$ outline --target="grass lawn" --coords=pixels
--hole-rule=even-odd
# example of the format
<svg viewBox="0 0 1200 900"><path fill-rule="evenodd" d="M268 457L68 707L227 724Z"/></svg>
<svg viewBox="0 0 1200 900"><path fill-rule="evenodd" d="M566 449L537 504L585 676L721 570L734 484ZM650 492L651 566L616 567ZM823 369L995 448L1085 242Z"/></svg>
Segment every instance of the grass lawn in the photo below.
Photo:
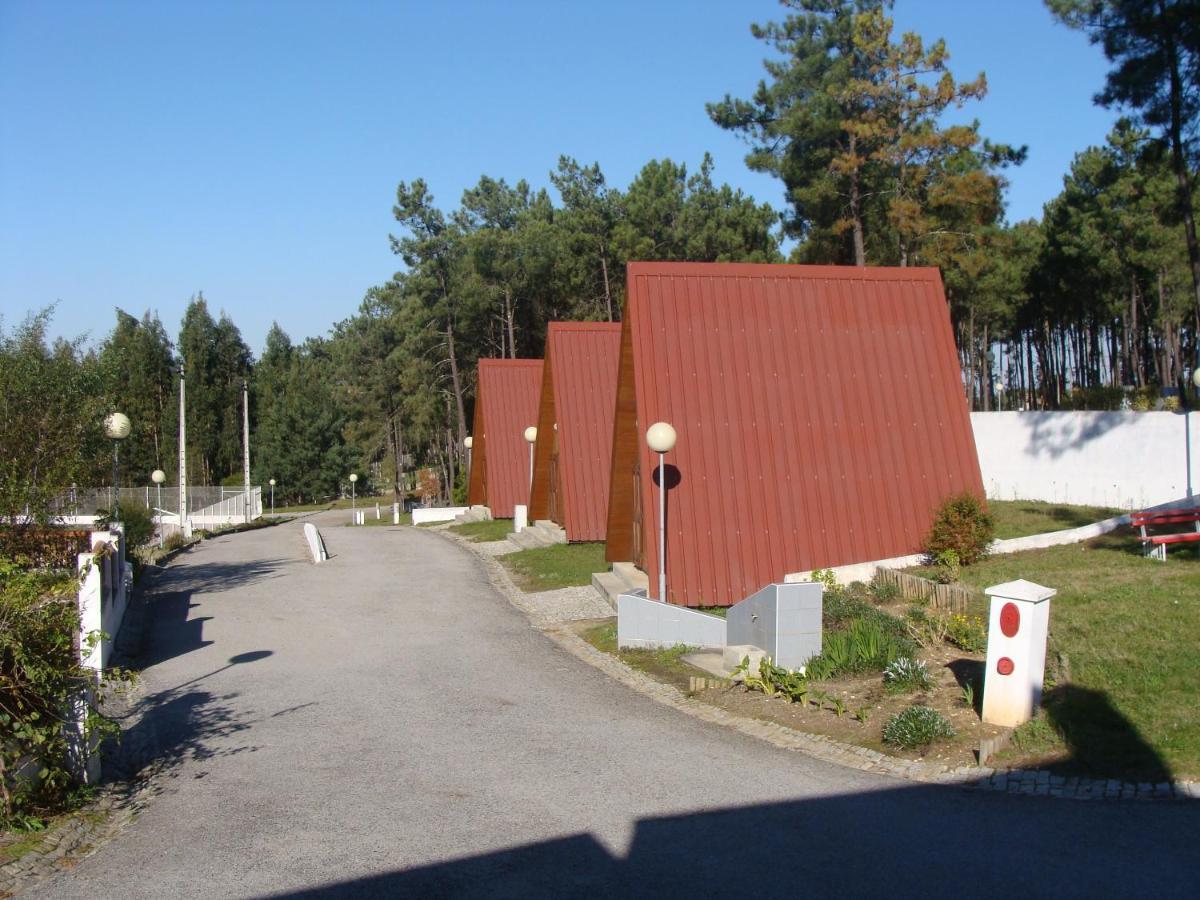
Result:
<svg viewBox="0 0 1200 900"><path fill-rule="evenodd" d="M961 570L961 581L980 588L1020 578L1058 589L1051 607L1048 671L1063 682L1055 687L1048 683L1043 716L1018 730L1007 756L1044 761L1068 770L1160 781L1167 777L1200 779L1200 703L1196 702L1200 666L1200 561L1194 548L1176 550L1165 563L1142 557L1140 543L1127 527L1086 543L993 557Z"/></svg>
<svg viewBox="0 0 1200 900"><path fill-rule="evenodd" d="M1079 527L1090 524L1121 514L1127 511L1113 508L1058 504L1036 501L1016 500L1012 501L988 500L988 507L994 518L996 527L996 539L1007 539Z"/></svg>
<svg viewBox="0 0 1200 900"><path fill-rule="evenodd" d="M350 498L343 498L335 501L287 506L276 504L275 513L296 513L342 509L348 510L352 508L352 502ZM393 501L390 495L375 497L358 496L353 504L359 508L369 508L373 511L376 502L390 516ZM269 502L264 505L269 509Z"/></svg>
<svg viewBox="0 0 1200 900"><path fill-rule="evenodd" d="M607 569L608 565L605 560L605 544L600 542L562 544L528 549L498 557L500 561L512 575L518 587L527 592L542 591L590 584L592 574Z"/></svg>
<svg viewBox="0 0 1200 900"><path fill-rule="evenodd" d="M617 625L615 620L591 627L581 633L584 640L603 652L614 654L631 667L685 691L689 684L689 676L705 675L709 674L683 661L681 657L693 649L685 646L656 650L619 650L617 646Z"/></svg>
<svg viewBox="0 0 1200 900"><path fill-rule="evenodd" d="M449 530L473 542L489 542L503 540L513 531L513 523L511 519L495 519L485 521L464 523L459 525L451 526Z"/></svg>

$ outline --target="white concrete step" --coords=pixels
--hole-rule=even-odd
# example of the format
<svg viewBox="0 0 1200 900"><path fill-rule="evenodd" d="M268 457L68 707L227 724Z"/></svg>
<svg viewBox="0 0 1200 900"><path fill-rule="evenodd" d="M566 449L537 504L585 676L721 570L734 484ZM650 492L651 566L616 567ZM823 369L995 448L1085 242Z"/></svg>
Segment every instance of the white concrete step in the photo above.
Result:
<svg viewBox="0 0 1200 900"><path fill-rule="evenodd" d="M599 572L592 575L592 585L600 595L615 611L617 606L617 597L625 588L623 582L611 572Z"/></svg>
<svg viewBox="0 0 1200 900"><path fill-rule="evenodd" d="M530 549L547 546L550 543L544 537L531 528L527 527L520 532L512 532L507 535L507 539L523 549Z"/></svg>
<svg viewBox="0 0 1200 900"><path fill-rule="evenodd" d="M565 530L556 523L551 520L537 520L532 527L538 531L547 538L550 543L567 543L567 538Z"/></svg>
<svg viewBox="0 0 1200 900"><path fill-rule="evenodd" d="M649 589L649 577L631 562L617 562L612 564L612 574L620 580L623 585L623 590Z"/></svg>

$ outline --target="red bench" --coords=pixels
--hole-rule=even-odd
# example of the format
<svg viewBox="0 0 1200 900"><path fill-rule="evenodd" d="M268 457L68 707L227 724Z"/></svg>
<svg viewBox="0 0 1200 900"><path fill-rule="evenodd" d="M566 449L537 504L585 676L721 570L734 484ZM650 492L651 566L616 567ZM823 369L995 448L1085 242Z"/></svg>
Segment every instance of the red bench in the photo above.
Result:
<svg viewBox="0 0 1200 900"><path fill-rule="evenodd" d="M1168 546L1173 544L1200 543L1200 508L1170 510L1159 512L1140 512L1131 514L1131 525L1139 530L1142 543L1146 555L1165 561ZM1150 534L1147 529L1184 524L1191 524L1194 528L1190 531L1178 531L1162 534Z"/></svg>

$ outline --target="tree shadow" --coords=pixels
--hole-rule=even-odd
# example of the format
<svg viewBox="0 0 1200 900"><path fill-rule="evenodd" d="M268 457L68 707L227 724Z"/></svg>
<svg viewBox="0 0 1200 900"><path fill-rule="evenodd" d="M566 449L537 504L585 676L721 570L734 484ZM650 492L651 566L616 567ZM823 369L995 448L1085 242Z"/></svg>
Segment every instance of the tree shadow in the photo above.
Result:
<svg viewBox="0 0 1200 900"><path fill-rule="evenodd" d="M1193 803L1089 804L981 793L965 797L958 788L922 785L639 819L635 823L628 852L614 853L591 833L579 833L462 858L341 881L276 896L307 898L361 897L592 897L887 896L1071 896L1182 895L1192 892L1200 866L1193 849L1200 832ZM1062 846L1063 835L1071 835L1069 852Z"/></svg>
<svg viewBox="0 0 1200 900"><path fill-rule="evenodd" d="M267 559L240 563L205 563L152 570L145 577L137 590L142 596L141 609L130 608L132 613L122 625L122 630L137 628L145 630L146 634L138 640L128 640L125 634L117 636L122 648L122 664L144 669L212 644L203 637L204 623L212 618L204 616L189 618L191 610L199 604L192 602L197 595L221 593L284 575L283 568L297 563L288 559Z"/></svg>
<svg viewBox="0 0 1200 900"><path fill-rule="evenodd" d="M1069 759L1046 767L1054 770L1153 783L1173 781L1173 773L1167 762L1141 735L1137 728L1112 703L1106 693L1068 683L1047 692L1043 699L1042 713L1067 746L1070 753Z"/></svg>

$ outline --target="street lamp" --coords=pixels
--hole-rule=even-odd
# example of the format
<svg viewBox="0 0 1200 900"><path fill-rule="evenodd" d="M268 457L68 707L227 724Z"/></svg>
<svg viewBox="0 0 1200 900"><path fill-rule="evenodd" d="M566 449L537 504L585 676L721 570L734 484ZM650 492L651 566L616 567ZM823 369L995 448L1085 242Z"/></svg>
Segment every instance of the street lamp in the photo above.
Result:
<svg viewBox="0 0 1200 900"><path fill-rule="evenodd" d="M276 483L276 479L273 478L269 479L270 491L270 495L271 515L274 516L275 509L274 508L274 488Z"/></svg>
<svg viewBox="0 0 1200 900"><path fill-rule="evenodd" d="M534 449L537 436L537 428L534 426L528 426L524 432L524 439L530 444L530 474L529 478L530 490L532 490L534 465Z"/></svg>
<svg viewBox="0 0 1200 900"><path fill-rule="evenodd" d="M119 412L112 412L104 420L105 433L113 442L113 474L114 496L112 516L112 522L120 522L119 503L119 443L129 436L131 429L131 422L127 416Z"/></svg>
<svg viewBox="0 0 1200 900"><path fill-rule="evenodd" d="M356 473L350 473L349 480L351 484L352 492L352 512L355 512L355 487L358 477Z"/></svg>
<svg viewBox="0 0 1200 900"><path fill-rule="evenodd" d="M164 470L157 469L152 472L151 477L156 486L157 492L157 501L156 501L158 517L159 547L162 548L164 544L162 525L162 502L161 497L162 485L165 481L166 477Z"/></svg>
<svg viewBox="0 0 1200 900"><path fill-rule="evenodd" d="M660 602L667 602L666 587L665 507L665 471L664 454L671 451L676 445L677 435L675 429L667 422L658 422L649 427L646 433L647 444L652 451L658 453L659 464L659 598Z"/></svg>

